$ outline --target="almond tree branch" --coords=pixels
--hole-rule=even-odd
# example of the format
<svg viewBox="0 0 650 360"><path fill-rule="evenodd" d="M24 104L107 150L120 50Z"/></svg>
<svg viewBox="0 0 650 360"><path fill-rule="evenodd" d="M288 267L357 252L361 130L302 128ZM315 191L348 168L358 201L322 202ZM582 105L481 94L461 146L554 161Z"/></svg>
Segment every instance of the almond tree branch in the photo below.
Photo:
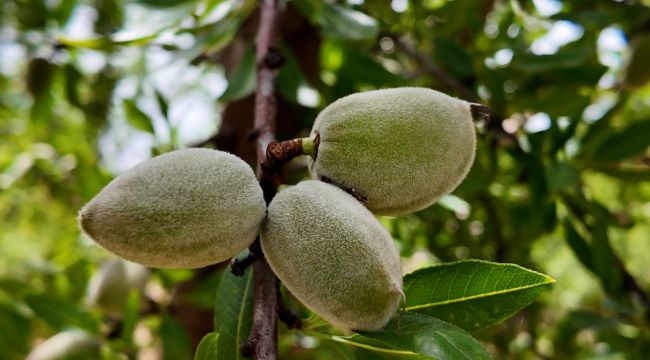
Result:
<svg viewBox="0 0 650 360"><path fill-rule="evenodd" d="M390 36L398 50L414 60L423 70L436 78L449 87L457 91L464 100L475 103L479 102L480 100L473 92L473 91L460 81L442 69L436 66L416 50L413 46L397 36Z"/></svg>
<svg viewBox="0 0 650 360"><path fill-rule="evenodd" d="M256 42L257 84L255 99L255 113L254 126L258 133L256 145L257 161L257 173L260 178L265 198L268 203L277 190L275 186L266 183L261 164L266 159L266 148L273 141L276 122L276 100L274 96L274 84L278 68L282 63L282 58L275 46L279 14L279 0L262 0L260 8L260 22ZM254 294L253 323L248 343L250 351L255 359L277 359L277 315L279 307L278 302L277 280L262 253L253 264Z"/></svg>
<svg viewBox="0 0 650 360"><path fill-rule="evenodd" d="M275 45L278 24L279 14L278 0L262 0L261 7L260 22L256 40L257 85L255 99L255 113L254 126L258 133L256 153L257 152L258 165L257 169L258 175L261 171L261 167L259 164L265 159L267 146L274 140L274 135L276 124L276 100L274 96L274 81L277 75L277 70L282 63L281 57Z"/></svg>
<svg viewBox="0 0 650 360"><path fill-rule="evenodd" d="M393 41L397 50L409 57L418 65L421 70L435 78L448 87L456 91L461 98L471 103L480 103L480 99L471 88L443 69L430 61L429 57L422 54L411 44L398 36L394 34L385 34L385 36L390 37ZM503 129L502 124L504 117L496 113L492 113L483 119L487 120L485 126L488 131L496 135L496 138L506 140L508 144L520 153L524 152L519 143L515 135L507 132Z"/></svg>

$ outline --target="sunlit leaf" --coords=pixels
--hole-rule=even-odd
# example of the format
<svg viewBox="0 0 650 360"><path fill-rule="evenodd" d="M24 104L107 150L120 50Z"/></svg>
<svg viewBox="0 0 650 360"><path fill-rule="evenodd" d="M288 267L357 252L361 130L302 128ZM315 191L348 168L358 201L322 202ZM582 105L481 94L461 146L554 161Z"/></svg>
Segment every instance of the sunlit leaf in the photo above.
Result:
<svg viewBox="0 0 650 360"><path fill-rule="evenodd" d="M166 120L169 121L168 107L168 103L166 99L164 97L159 91L155 89L155 94L157 102L161 112Z"/></svg>
<svg viewBox="0 0 650 360"><path fill-rule="evenodd" d="M152 119L137 106L135 100L131 99L124 99L123 104L127 119L131 125L140 130L153 134L155 133L152 123Z"/></svg>
<svg viewBox="0 0 650 360"><path fill-rule="evenodd" d="M376 20L361 12L328 2L323 6L319 21L322 27L325 36L333 39L356 40L361 40L372 39L376 37L378 33L378 25Z"/></svg>
<svg viewBox="0 0 650 360"><path fill-rule="evenodd" d="M204 337L200 342L195 353L194 360L213 360L218 359L218 344L219 334L216 332L212 332L204 336Z"/></svg>
<svg viewBox="0 0 650 360"><path fill-rule="evenodd" d="M487 327L497 323L512 315L533 301L555 281L551 277L511 264L502 264L476 260L469 260L442 264L419 270L404 277L404 291L406 295L406 311L419 313L442 319L468 330L475 330Z"/></svg>
<svg viewBox="0 0 650 360"><path fill-rule="evenodd" d="M227 102L237 100L253 93L255 89L256 81L256 72L255 55L251 49L248 49L245 53L237 69L230 80L228 80L228 86L226 90L219 99L220 101Z"/></svg>
<svg viewBox="0 0 650 360"><path fill-rule="evenodd" d="M157 34L128 39L122 40L117 40L109 38L97 38L77 39L61 36L56 39L59 43L68 47L79 48L85 48L99 50L109 50L116 46L120 46L143 45L148 43L157 37Z"/></svg>

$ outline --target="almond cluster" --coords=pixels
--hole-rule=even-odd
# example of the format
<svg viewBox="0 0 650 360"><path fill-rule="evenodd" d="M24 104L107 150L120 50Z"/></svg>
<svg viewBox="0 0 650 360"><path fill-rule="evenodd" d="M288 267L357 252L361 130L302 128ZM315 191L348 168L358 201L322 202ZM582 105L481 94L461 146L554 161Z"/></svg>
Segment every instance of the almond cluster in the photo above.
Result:
<svg viewBox="0 0 650 360"><path fill-rule="evenodd" d="M198 268L230 259L251 245L259 234L262 250L272 269L288 290L309 309L333 324L346 329L373 331L382 328L394 313L403 297L400 258L394 241L375 215L406 215L429 206L441 197L453 191L466 175L474 159L476 137L469 103L430 89L420 88L398 88L352 94L329 105L318 115L312 130L313 140L319 139L310 150L312 180L306 180L281 190L266 207L261 188L250 167L238 157L218 150L190 149L175 151L146 161L117 177L80 211L79 222L84 232L103 247L123 258L146 266L168 268Z"/></svg>

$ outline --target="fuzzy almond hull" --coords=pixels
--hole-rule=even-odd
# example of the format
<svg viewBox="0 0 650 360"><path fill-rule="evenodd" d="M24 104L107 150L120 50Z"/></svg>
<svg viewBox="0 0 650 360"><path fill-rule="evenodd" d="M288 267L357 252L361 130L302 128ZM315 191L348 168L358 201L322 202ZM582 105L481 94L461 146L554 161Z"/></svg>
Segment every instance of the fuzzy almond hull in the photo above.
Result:
<svg viewBox="0 0 650 360"><path fill-rule="evenodd" d="M112 181L79 212L79 223L84 232L103 247L123 258L146 266L165 268L197 268L227 260L248 247L255 239L264 216L266 208L261 189L250 167L242 160L231 154L215 150L203 149L186 149L165 154L146 161L129 170Z"/></svg>
<svg viewBox="0 0 650 360"><path fill-rule="evenodd" d="M335 325L348 329L372 331L382 328L394 313L402 297L402 280L399 254L389 233L369 211L353 197L335 186L319 181L309 180L281 191L269 205L268 214L262 229L261 243L263 251L272 269L291 293L312 311Z"/></svg>
<svg viewBox="0 0 650 360"><path fill-rule="evenodd" d="M343 188L352 190L368 199L368 208L375 214L401 216L428 207L440 198L454 190L467 174L474 160L476 138L472 115L469 103L434 90L423 88L395 88L357 93L342 98L327 106L318 116L313 126L312 135L319 134L320 142L315 159L311 166L313 178L326 179Z"/></svg>

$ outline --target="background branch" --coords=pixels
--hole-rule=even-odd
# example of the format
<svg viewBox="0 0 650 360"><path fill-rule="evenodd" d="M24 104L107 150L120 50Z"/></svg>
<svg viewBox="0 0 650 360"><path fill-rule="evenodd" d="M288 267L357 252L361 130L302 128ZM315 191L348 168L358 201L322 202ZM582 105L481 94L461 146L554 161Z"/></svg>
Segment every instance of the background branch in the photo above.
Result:
<svg viewBox="0 0 650 360"><path fill-rule="evenodd" d="M411 45L398 36L391 36L391 38L397 49L411 58L416 62L421 69L433 76L450 88L456 91L466 101L478 103L481 100L474 94L472 90L456 78L441 68L435 65L421 54Z"/></svg>

